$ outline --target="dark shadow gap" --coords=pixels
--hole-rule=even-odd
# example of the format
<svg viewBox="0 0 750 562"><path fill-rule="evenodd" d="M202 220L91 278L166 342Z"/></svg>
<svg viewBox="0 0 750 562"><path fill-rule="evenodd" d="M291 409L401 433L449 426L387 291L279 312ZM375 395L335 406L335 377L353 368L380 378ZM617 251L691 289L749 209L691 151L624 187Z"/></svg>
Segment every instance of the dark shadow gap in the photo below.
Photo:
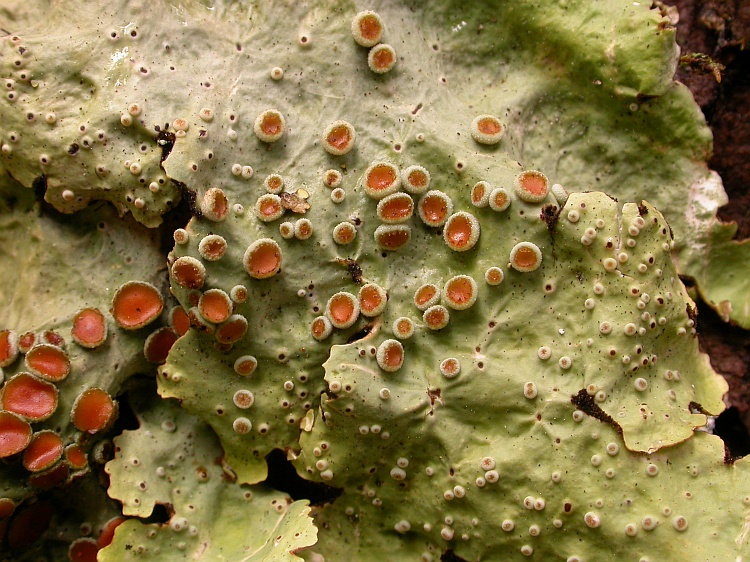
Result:
<svg viewBox="0 0 750 562"><path fill-rule="evenodd" d="M336 488L317 482L312 482L301 478L282 450L275 449L265 457L268 464L268 476L265 483L270 486L289 495L295 500L308 499L313 507L331 503L343 493L343 489Z"/></svg>
<svg viewBox="0 0 750 562"><path fill-rule="evenodd" d="M731 463L738 459L750 454L750 434L744 424L737 407L729 407L716 418L713 432L723 440L727 453L725 462Z"/></svg>

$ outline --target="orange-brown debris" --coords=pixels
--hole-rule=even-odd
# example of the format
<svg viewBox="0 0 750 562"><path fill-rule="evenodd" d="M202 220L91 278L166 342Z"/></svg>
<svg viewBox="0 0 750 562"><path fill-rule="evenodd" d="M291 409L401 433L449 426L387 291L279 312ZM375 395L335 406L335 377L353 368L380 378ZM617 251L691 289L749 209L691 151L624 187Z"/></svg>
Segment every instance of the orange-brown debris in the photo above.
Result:
<svg viewBox="0 0 750 562"><path fill-rule="evenodd" d="M57 387L28 373L19 373L7 381L0 395L0 404L3 409L17 414L31 421L42 421L52 415L57 408L58 400L58 391Z"/></svg>
<svg viewBox="0 0 750 562"><path fill-rule="evenodd" d="M71 335L74 341L80 345L87 348L94 348L102 344L105 340L107 336L107 327L106 320L101 312L96 308L85 308L76 313L73 319L73 325L71 331Z"/></svg>
<svg viewBox="0 0 750 562"><path fill-rule="evenodd" d="M77 398L73 406L71 414L71 420L74 426L81 431L87 432L92 434L107 428L116 416L117 410L116 402L104 390L97 388L89 388L81 393Z"/></svg>

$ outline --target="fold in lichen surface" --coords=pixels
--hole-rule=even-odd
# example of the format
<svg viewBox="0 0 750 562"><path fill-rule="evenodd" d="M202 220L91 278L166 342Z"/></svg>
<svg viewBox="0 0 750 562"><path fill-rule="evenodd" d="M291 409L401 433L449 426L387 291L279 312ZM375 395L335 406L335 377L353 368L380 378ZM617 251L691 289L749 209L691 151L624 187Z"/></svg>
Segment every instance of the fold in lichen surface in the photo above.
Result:
<svg viewBox="0 0 750 562"><path fill-rule="evenodd" d="M37 29L4 38L3 164L18 181L44 191L47 202L67 213L104 198L149 226L185 196L195 218L177 231L167 262L172 290L194 327L176 342L158 376L158 390L215 430L224 451L225 470L240 482L215 489L220 470L201 496L201 510L217 513L216 526L203 512L194 536L129 521L106 552L113 558L136 543L167 560L237 540L218 528L235 517L236 489L266 480L268 452L284 449L302 477L344 490L334 502L314 509L319 541L304 554L312 560L369 559L438 560L448 551L466 560L592 560L610 556L639 560L739 559L747 553L748 486L744 461L725 465L722 441L701 431L707 416L721 413L726 385L698 350L694 306L670 258L701 261L686 227L709 228L711 213L699 216L687 187L700 185L708 208L724 195L704 168L711 137L691 97L672 77L677 54L672 26L659 10L624 2L590 3L363 4L322 2L296 3L179 3L56 4ZM188 470L161 462L173 444L146 414L141 429L118 438L122 454L107 466L126 514L145 518L158 503L185 514L171 482L149 473ZM352 38L352 19L363 9L376 10L385 33L371 53ZM144 463L127 465L130 448L143 449ZM304 527L307 512L300 506L293 519ZM201 449L193 435L184 450Z"/></svg>

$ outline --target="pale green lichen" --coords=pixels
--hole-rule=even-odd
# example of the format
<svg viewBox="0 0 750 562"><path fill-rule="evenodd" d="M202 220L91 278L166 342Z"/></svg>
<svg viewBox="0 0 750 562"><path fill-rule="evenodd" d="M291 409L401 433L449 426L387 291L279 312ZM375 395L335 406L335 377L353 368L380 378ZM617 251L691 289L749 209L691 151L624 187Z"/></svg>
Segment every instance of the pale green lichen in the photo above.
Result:
<svg viewBox="0 0 750 562"><path fill-rule="evenodd" d="M122 502L124 514L147 518L156 504L169 506L170 520L162 524L147 524L135 519L128 520L117 529L113 543L101 552L99 559L103 561L139 560L144 556L161 560L183 560L196 557L214 560L283 561L301 560L294 552L315 543L316 533L306 502L294 502L286 495L263 486L242 486L236 483L227 468L216 462L223 452L210 427L187 413L174 402L161 400L148 388L143 398L134 400L134 408L141 426L136 430L123 432L115 441L117 457L108 463L106 469L111 478L109 494Z"/></svg>
<svg viewBox="0 0 750 562"><path fill-rule="evenodd" d="M107 200L152 226L186 193L194 218L174 232L175 245L168 258L171 288L194 327L174 345L156 380L162 397L175 397L188 413L156 400L141 403L141 428L117 437L118 456L108 464L112 493L127 515L147 517L156 504L173 506L168 524L125 523L101 555L104 561L145 554L169 561L189 554L238 559L295 559L295 551L315 541L306 506L294 502L284 517L276 515L270 501L289 503L283 494L246 487L267 478L266 456L276 448L285 451L304 478L344 489L333 503L315 509L320 541L307 552L308 558L438 560L447 550L467 560L587 560L609 555L679 560L696 553L701 559L736 559L747 554L745 461L726 464L719 439L696 430L721 411L726 385L698 351L693 305L676 273L690 274L729 319L747 298L735 285L716 289L716 265L729 263L742 248L727 239L715 207L724 199L722 186L705 170L710 134L688 91L671 80L678 55L670 20L660 9L612 0L606 3L430 3L428 7L383 2L377 6L321 1L302 3L57 3L35 29L13 31L0 50L8 91L1 102L0 163L24 185L44 192L60 211L77 211L94 198ZM370 72L366 53L351 37L351 19L364 8L376 8L398 62L385 74ZM506 136L492 146L472 139L472 122L480 115L493 115L505 126ZM334 155L324 146L331 123L346 121L356 133L354 148ZM386 308L371 318L359 313L360 286L369 282L384 290ZM383 197L401 187L417 208L390 222ZM123 380L92 363L70 375L96 372L116 393ZM256 118L273 109L284 119L277 131L263 131ZM133 277L128 263L97 256L108 272ZM674 228L648 203L617 204L602 189L625 200L648 201L663 209ZM435 297L414 301L419 288L432 285ZM112 243L155 248L151 240L121 240ZM531 171L531 186L516 188L520 172ZM490 204L474 185L500 197ZM253 490L253 502L243 504L243 491ZM727 252L710 254L715 239ZM351 236L333 238L348 223ZM115 329L110 344L128 336ZM229 470L240 483L224 483Z"/></svg>
<svg viewBox="0 0 750 562"><path fill-rule="evenodd" d="M72 217L60 216L56 211L44 209L30 197L31 192L10 181L5 181L0 190L0 262L2 317L1 330L12 330L17 336L32 333L37 346L49 338L48 332L58 339L69 364L69 373L65 379L55 383L59 390L57 407L49 418L32 424L34 431L50 429L60 434L66 446L77 442L88 454L99 439L99 435L84 435L71 424L71 410L81 390L97 386L116 397L131 376L152 370L143 357L144 332L128 333L118 328L109 311L115 289L127 281L135 279L155 283L165 292L161 257L156 244L158 236L131 220L121 220L111 207L99 204ZM71 334L74 317L82 308L98 308L105 317L108 329L107 339L99 346L89 349L76 343ZM21 469L23 490L5 487L18 484L11 478L2 478L3 496L18 501L33 496L38 490L27 484L30 475ZM14 361L2 369L6 381L18 373L31 371L22 352ZM59 485L69 480L64 476Z"/></svg>

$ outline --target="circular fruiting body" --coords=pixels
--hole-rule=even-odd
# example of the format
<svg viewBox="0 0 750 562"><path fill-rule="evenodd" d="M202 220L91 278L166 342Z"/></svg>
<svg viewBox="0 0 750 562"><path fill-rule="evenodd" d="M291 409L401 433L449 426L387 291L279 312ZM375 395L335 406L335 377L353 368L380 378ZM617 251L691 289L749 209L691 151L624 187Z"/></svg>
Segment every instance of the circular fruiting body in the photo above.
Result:
<svg viewBox="0 0 750 562"><path fill-rule="evenodd" d="M383 23L379 15L373 11L368 10L357 13L354 17L351 24L351 33L356 43L363 47L372 47L381 41L384 29Z"/></svg>
<svg viewBox="0 0 750 562"><path fill-rule="evenodd" d="M278 244L273 239L267 238L262 238L250 244L245 252L243 259L243 266L245 270L252 278L259 279L265 279L274 276L280 271L282 260L282 254L281 249Z"/></svg>
<svg viewBox="0 0 750 562"><path fill-rule="evenodd" d="M397 167L390 163L386 162L375 162L368 167L363 174L361 182L364 190L367 194L374 199L381 199L397 191L401 184L401 180L400 173Z"/></svg>
<svg viewBox="0 0 750 562"><path fill-rule="evenodd" d="M542 257L541 250L534 244L530 242L520 242L513 247L510 254L510 266L520 272L531 272L535 270L541 265Z"/></svg>
<svg viewBox="0 0 750 562"><path fill-rule="evenodd" d="M140 281L132 281L124 284L116 291L110 311L116 322L122 328L128 330L135 330L145 326L156 320L163 310L163 298L157 289L149 283Z"/></svg>
<svg viewBox="0 0 750 562"><path fill-rule="evenodd" d="M443 231L443 239L450 249L459 252L467 251L474 247L479 239L480 233L480 227L479 222L472 214L461 211L451 215L446 222Z"/></svg>
<svg viewBox="0 0 750 562"><path fill-rule="evenodd" d="M478 143L488 145L494 145L500 142L505 133L505 127L496 116L489 115L479 115L471 122L471 137Z"/></svg>
<svg viewBox="0 0 750 562"><path fill-rule="evenodd" d="M322 136L322 140L323 148L330 154L337 156L344 155L351 151L354 146L356 139L356 132L353 126L345 120L337 120L329 125L325 130Z"/></svg>
<svg viewBox="0 0 750 562"><path fill-rule="evenodd" d="M368 54L368 65L371 71L378 74L383 74L389 72L394 66L397 60L396 53L393 47L388 44L381 43L371 48Z"/></svg>
<svg viewBox="0 0 750 562"><path fill-rule="evenodd" d="M286 127L284 116L278 110L269 108L259 114L254 123L254 131L256 135L261 141L269 143L277 141L284 135Z"/></svg>
<svg viewBox="0 0 750 562"><path fill-rule="evenodd" d="M542 201L546 198L549 191L549 180L544 174L538 171L526 171L521 173L516 177L514 185L516 193L521 200L530 203L538 203Z"/></svg>

